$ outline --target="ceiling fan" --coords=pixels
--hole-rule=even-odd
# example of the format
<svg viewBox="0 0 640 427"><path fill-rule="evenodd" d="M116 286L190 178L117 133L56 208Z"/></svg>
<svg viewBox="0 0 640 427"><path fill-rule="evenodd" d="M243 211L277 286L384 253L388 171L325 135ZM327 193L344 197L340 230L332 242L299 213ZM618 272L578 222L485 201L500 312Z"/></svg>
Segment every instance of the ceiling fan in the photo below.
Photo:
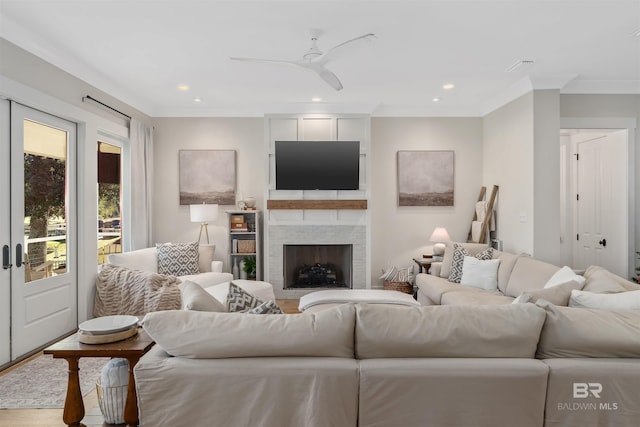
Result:
<svg viewBox="0 0 640 427"><path fill-rule="evenodd" d="M371 33L365 34L341 43L333 47L324 53L317 47L317 41L320 35L320 31L316 30L310 31L311 46L307 52L302 56L302 59L296 60L264 59L258 58L236 57L230 57L231 60L252 62L271 63L296 66L296 67L310 70L316 73L327 83L337 91L341 90L343 86L337 76L331 71L324 66L333 59L337 52L342 50L347 46L357 41L374 38L375 34Z"/></svg>

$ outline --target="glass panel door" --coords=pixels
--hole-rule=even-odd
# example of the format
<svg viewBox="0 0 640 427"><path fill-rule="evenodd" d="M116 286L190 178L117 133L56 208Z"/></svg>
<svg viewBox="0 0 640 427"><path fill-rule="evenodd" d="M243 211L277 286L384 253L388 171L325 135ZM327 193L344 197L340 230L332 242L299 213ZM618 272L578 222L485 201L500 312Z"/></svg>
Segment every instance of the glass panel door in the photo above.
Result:
<svg viewBox="0 0 640 427"><path fill-rule="evenodd" d="M11 278L11 321L12 359L18 357L74 329L77 324L77 301L75 211L75 124L53 116L28 108L16 103L11 103L11 235L13 262Z"/></svg>

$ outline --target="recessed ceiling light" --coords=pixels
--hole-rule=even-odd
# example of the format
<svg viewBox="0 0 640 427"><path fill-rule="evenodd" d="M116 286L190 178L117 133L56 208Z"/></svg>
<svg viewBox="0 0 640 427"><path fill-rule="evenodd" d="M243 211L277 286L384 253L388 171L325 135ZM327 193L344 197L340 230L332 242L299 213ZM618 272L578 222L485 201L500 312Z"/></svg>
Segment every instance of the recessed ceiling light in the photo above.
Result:
<svg viewBox="0 0 640 427"><path fill-rule="evenodd" d="M313 97L311 100L314 102L321 102L322 100L322 98L318 97Z"/></svg>
<svg viewBox="0 0 640 427"><path fill-rule="evenodd" d="M443 89L448 90L452 89L456 86L455 85L451 83L447 83L442 86Z"/></svg>
<svg viewBox="0 0 640 427"><path fill-rule="evenodd" d="M201 100L200 98L194 98L193 101L198 103L202 101Z"/></svg>
<svg viewBox="0 0 640 427"><path fill-rule="evenodd" d="M185 91L189 90L189 86L184 84L181 84L177 86L178 90Z"/></svg>
<svg viewBox="0 0 640 427"><path fill-rule="evenodd" d="M440 98L436 97L435 97L431 100L434 102L439 102L440 100Z"/></svg>

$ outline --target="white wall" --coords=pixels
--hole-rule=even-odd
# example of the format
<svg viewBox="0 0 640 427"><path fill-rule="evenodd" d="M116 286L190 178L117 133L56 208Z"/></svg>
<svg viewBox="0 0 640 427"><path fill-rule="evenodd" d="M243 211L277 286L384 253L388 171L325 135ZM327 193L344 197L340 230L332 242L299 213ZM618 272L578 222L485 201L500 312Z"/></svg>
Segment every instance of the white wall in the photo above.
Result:
<svg viewBox="0 0 640 427"><path fill-rule="evenodd" d="M263 118L159 118L154 120L154 175L153 238L155 242L181 242L196 241L200 225L190 222L189 206L179 205L178 154L180 149L200 150L215 149L236 150L236 168L237 190L245 197L252 195L256 198L257 210L263 210L265 206L263 188L265 176L264 168L265 162ZM216 244L215 259L224 262L226 271L228 244L226 218L225 212L235 206L220 206L220 213L217 223L208 225L210 241Z"/></svg>
<svg viewBox="0 0 640 427"><path fill-rule="evenodd" d="M383 268L390 264L402 267L413 265L412 258L419 257L424 253L431 253L432 245L428 240L434 228L438 226L446 227L453 241L466 241L474 211L474 207L482 182L482 122L480 118L372 118L371 176L372 188L370 201L372 232L372 254L371 267L372 287L381 286L382 282L378 279ZM454 150L455 174L454 207L399 207L397 199L397 154L399 150Z"/></svg>
<svg viewBox="0 0 640 427"><path fill-rule="evenodd" d="M483 118L483 151L480 156L483 167L482 181L486 186L499 185L498 199L496 213L497 238L503 241L503 251L534 254L534 176L533 159L534 153L533 92L530 92L494 111Z"/></svg>
<svg viewBox="0 0 640 427"><path fill-rule="evenodd" d="M559 153L560 137L559 90L535 90L533 94L533 148L534 152L533 163L534 190L533 241L534 245L533 252L537 258L551 263L558 264L561 258L560 225L560 157Z"/></svg>

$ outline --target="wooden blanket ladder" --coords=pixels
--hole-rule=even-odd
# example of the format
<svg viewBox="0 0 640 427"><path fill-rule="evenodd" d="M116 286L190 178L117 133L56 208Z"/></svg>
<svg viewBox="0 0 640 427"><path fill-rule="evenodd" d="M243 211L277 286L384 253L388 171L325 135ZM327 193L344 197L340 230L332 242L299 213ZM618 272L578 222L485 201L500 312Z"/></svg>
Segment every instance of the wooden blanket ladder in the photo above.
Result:
<svg viewBox="0 0 640 427"><path fill-rule="evenodd" d="M486 241L490 226L493 213L493 209L495 201L498 191L499 186L494 185L490 196L487 205L487 211L483 222L481 226L481 231L477 242L473 240L472 235L473 221L477 221L478 218L474 203L474 211L472 223L469 230L467 242L480 243L485 243ZM485 201L486 187L482 186L479 194L477 202Z"/></svg>

